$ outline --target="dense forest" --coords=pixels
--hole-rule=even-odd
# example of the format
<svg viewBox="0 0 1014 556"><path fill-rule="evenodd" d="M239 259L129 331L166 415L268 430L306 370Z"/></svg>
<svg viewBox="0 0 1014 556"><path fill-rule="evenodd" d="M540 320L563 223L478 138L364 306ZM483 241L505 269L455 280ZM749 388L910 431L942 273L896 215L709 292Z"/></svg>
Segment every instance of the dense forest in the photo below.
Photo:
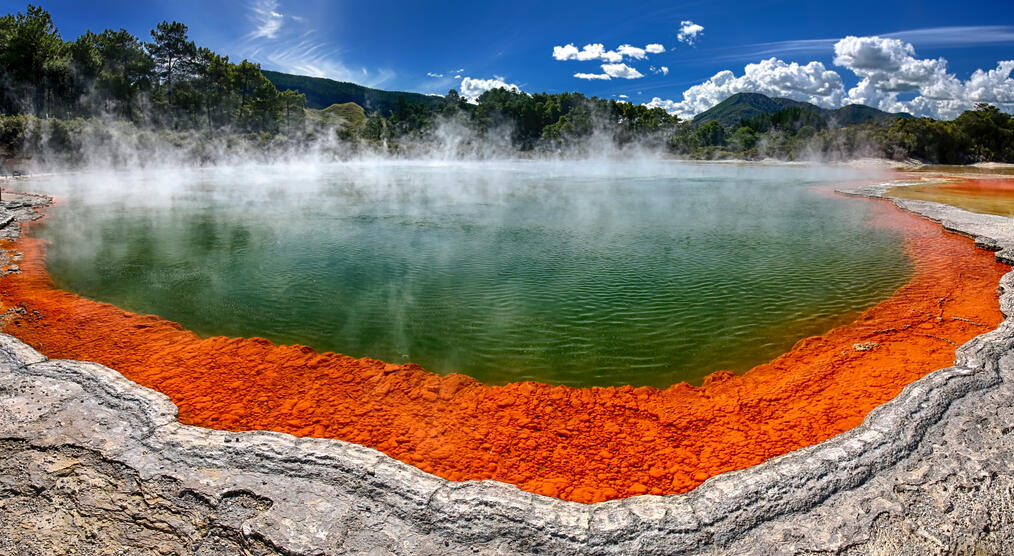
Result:
<svg viewBox="0 0 1014 556"><path fill-rule="evenodd" d="M572 93L545 94L494 89L468 100L453 90L443 97L370 90L351 84L272 73L275 83L296 89L280 91L255 63L245 60L236 63L189 40L187 26L176 21L159 23L144 40L122 29L86 33L72 41L63 40L48 11L30 4L25 12L0 17L0 160L10 167L28 162L64 167L91 164L129 165L175 161L205 164L231 157L264 159L307 153L341 160L367 151L409 156L578 156L637 149L697 159L745 158L814 159L820 160L877 157L935 163L1014 162L1014 117L983 104L951 121L888 114L857 105L833 111L786 99L768 99L762 95L740 95L689 122L657 108ZM349 101L323 108L322 101L335 91L367 95L366 107Z"/></svg>

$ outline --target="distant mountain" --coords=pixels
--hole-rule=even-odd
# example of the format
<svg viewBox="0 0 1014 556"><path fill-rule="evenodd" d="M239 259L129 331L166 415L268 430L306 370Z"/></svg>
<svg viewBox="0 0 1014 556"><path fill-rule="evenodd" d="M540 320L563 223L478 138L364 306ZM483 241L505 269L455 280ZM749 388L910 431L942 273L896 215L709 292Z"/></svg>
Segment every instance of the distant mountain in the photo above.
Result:
<svg viewBox="0 0 1014 556"><path fill-rule="evenodd" d="M397 105L399 98L410 104L421 104L431 108L442 102L442 97L430 96L417 93L379 90L352 83L335 81L330 79L295 75L265 70L261 72L272 82L279 91L291 89L306 95L306 107L313 109L324 109L336 104L355 103L369 113L379 110L384 113L394 109Z"/></svg>
<svg viewBox="0 0 1014 556"><path fill-rule="evenodd" d="M787 108L795 107L816 112L838 127L863 123L875 120L883 120L896 117L911 118L909 113L889 113L868 106L852 104L835 110L824 109L813 104L785 98L773 98L757 93L737 93L708 110L697 115L693 120L694 124L701 125L714 120L727 127L736 125L740 120L753 118L759 114L773 114Z"/></svg>

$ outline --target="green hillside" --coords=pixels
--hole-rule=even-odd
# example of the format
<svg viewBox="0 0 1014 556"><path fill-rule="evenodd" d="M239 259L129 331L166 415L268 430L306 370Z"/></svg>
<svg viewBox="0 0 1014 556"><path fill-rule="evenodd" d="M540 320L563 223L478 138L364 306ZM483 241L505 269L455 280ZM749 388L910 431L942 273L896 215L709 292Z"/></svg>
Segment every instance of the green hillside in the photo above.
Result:
<svg viewBox="0 0 1014 556"><path fill-rule="evenodd" d="M710 109L697 115L693 121L697 126L713 121L727 127L735 126L742 120L749 120L761 114L773 114L788 108L798 108L819 114L834 127L841 127L873 121L880 121L898 117L908 118L913 116L906 113L896 114L889 113L864 105L850 105L834 110L825 109L812 104L785 98L773 98L757 93L737 93Z"/></svg>
<svg viewBox="0 0 1014 556"><path fill-rule="evenodd" d="M907 113L888 113L869 106L856 104L850 104L834 111L830 111L837 126L842 127L874 121L881 121L892 118L912 118L913 116Z"/></svg>
<svg viewBox="0 0 1014 556"><path fill-rule="evenodd" d="M367 119L364 109L356 103L350 102L341 104L334 104L322 110L309 108L305 109L307 120L332 127L354 130L358 129Z"/></svg>
<svg viewBox="0 0 1014 556"><path fill-rule="evenodd" d="M293 90L305 95L307 108L320 110L338 104L354 103L362 107L368 114L379 110L383 114L395 109L400 98L408 104L419 104L429 107L434 107L442 103L442 97L430 96L416 93L378 90L352 83L335 81L330 79L293 75L272 71L262 70L263 75L271 81L279 91Z"/></svg>
<svg viewBox="0 0 1014 556"><path fill-rule="evenodd" d="M818 108L814 105L785 98L772 98L762 94L754 93L737 93L708 110L697 115L692 121L699 126L714 120L725 126L733 126L741 120L752 118L759 114L771 114L793 106Z"/></svg>

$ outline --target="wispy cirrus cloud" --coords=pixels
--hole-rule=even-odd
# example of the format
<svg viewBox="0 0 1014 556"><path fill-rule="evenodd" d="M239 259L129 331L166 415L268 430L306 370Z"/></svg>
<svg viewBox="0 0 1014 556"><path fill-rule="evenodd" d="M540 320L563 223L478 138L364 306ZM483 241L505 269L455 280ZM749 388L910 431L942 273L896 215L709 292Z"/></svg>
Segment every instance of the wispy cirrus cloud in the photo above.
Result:
<svg viewBox="0 0 1014 556"><path fill-rule="evenodd" d="M255 0L249 7L249 18L254 23L254 28L248 36L252 39L263 38L272 39L276 38L284 23L284 16L278 12L278 3L273 0Z"/></svg>
<svg viewBox="0 0 1014 556"><path fill-rule="evenodd" d="M311 26L310 20L301 16L287 13L277 0L251 0L247 5L247 18L250 23L250 28L236 49L240 55L265 67L289 73L353 82L369 86L379 86L395 77L395 72L387 69L368 70L364 67L352 68L342 61L342 49L330 41L321 38L317 30Z"/></svg>
<svg viewBox="0 0 1014 556"><path fill-rule="evenodd" d="M1014 42L1014 25L996 25L992 26L962 26L940 27L897 31L878 34L882 37L898 39L920 47L969 47L1010 43ZM735 47L731 52L711 58L716 60L752 58L807 53L825 53L839 41L840 37L835 38L790 40L758 43Z"/></svg>
<svg viewBox="0 0 1014 556"><path fill-rule="evenodd" d="M973 46L991 44L1000 44L1014 42L1014 25L998 26L960 26L929 28L895 32L882 34L885 37L899 39L921 47L944 46Z"/></svg>
<svg viewBox="0 0 1014 556"><path fill-rule="evenodd" d="M459 69L454 69L443 72L427 72L425 76L436 79L462 79L462 75L465 71L464 68L457 68Z"/></svg>

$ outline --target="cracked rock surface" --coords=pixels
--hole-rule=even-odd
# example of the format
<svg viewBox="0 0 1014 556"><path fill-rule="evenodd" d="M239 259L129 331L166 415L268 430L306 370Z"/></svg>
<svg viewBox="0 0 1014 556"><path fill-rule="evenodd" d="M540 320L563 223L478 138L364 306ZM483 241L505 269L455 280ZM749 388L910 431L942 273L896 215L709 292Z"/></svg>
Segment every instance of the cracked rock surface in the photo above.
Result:
<svg viewBox="0 0 1014 556"><path fill-rule="evenodd" d="M165 396L131 382L115 371L93 363L49 360L11 336L0 335L0 497L0 554L165 554L479 554L870 553L1004 552L1014 538L1014 272L1001 280L1001 310L1008 320L958 349L955 367L939 370L908 386L897 398L871 412L862 425L825 442L781 456L755 467L714 477L688 495L644 496L585 505L535 495L498 482L447 482L367 448L336 440L301 438L273 432L227 432L180 425L174 405ZM1014 261L1014 226L1009 218L969 213L943 204L898 200L896 204L974 238L1006 262ZM5 234L32 215L34 205L4 206ZM887 186L867 186L848 193L881 197Z"/></svg>

